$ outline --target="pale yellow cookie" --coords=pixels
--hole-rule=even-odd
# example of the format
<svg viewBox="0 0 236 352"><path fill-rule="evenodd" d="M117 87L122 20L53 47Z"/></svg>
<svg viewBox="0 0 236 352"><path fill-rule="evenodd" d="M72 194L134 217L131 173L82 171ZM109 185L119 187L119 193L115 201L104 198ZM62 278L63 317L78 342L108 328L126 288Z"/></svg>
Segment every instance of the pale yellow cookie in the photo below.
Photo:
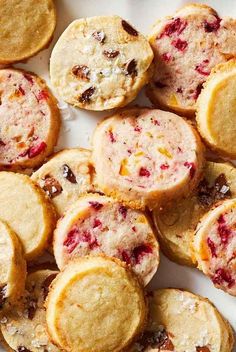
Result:
<svg viewBox="0 0 236 352"><path fill-rule="evenodd" d="M96 16L98 17L83 18L73 21L60 37L53 50L50 62L50 71L52 83L60 96L67 102L75 106L90 110L105 110L126 105L135 98L139 91L149 80L151 73L150 67L153 57L153 52L146 38L127 22L118 16ZM69 56L64 54L69 52Z"/></svg>
<svg viewBox="0 0 236 352"><path fill-rule="evenodd" d="M213 162L208 161L203 171L203 178L195 191L186 198L180 200L163 209L157 209L153 211L153 219L157 229L158 229L158 237L163 251L171 260L184 265L195 266L196 262L194 258L192 244L196 227L202 216L216 203L226 198L236 197L236 169L231 163Z"/></svg>
<svg viewBox="0 0 236 352"><path fill-rule="evenodd" d="M164 351L168 352L172 351L177 352L232 352L234 343L234 338L232 329L228 322L223 317L209 300L202 297L186 291L177 289L159 289L149 294L150 317L148 326L137 342L132 347L129 351L136 352L149 352L153 351L158 352Z"/></svg>
<svg viewBox="0 0 236 352"><path fill-rule="evenodd" d="M0 35L0 40L1 44L0 49L0 64L7 64L27 59L43 49L48 44L52 37L56 24L56 12L53 0L4 0L0 0L0 24L1 28Z"/></svg>
<svg viewBox="0 0 236 352"><path fill-rule="evenodd" d="M212 149L217 151L218 153L232 158L236 158L236 147L234 141L236 137L235 125L236 103L236 93L235 89L236 79L236 60L231 60L226 63L218 65L212 70L211 74L206 82L198 100L197 121L198 128L200 133L206 142Z"/></svg>
<svg viewBox="0 0 236 352"><path fill-rule="evenodd" d="M44 193L28 176L9 172L0 172L0 218L8 223L18 236L22 243L26 259L31 260L40 255L44 249L48 247L55 224L55 212L51 204Z"/></svg>
<svg viewBox="0 0 236 352"><path fill-rule="evenodd" d="M146 319L146 307L145 300L142 289L133 273L120 261L106 257L90 257L79 258L67 265L54 281L46 302L47 308L46 318L49 333L53 342L63 349L73 352L114 352L121 351L129 345L132 341L143 329Z"/></svg>
<svg viewBox="0 0 236 352"><path fill-rule="evenodd" d="M93 182L94 171L93 166L90 160L91 158L91 153L89 150L80 148L76 148L72 149L66 149L59 152L52 156L52 158L34 173L31 178L38 183L41 188L45 191L53 203L59 215L62 215L68 207L78 200L79 197L85 193L94 191Z"/></svg>
<svg viewBox="0 0 236 352"><path fill-rule="evenodd" d="M26 290L22 304L22 307L17 310L10 312L3 317L1 321L1 331L4 339L11 349L18 352L46 352L44 351L56 352L60 350L50 342L47 334L46 319L46 314L44 306L44 302L48 293L49 287L51 283L55 278L58 272L50 270L39 270L28 275L26 283Z"/></svg>

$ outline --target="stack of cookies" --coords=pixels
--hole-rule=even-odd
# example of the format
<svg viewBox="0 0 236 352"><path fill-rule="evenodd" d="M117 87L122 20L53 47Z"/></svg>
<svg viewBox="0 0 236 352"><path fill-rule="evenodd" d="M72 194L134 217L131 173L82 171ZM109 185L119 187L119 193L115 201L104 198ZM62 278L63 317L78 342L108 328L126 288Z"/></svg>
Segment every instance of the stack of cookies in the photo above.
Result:
<svg viewBox="0 0 236 352"><path fill-rule="evenodd" d="M180 264L197 267L220 289L236 297L236 169L225 157L234 158L236 154L234 119L236 111L236 20L229 18L221 19L213 9L204 5L191 4L176 12L173 16L158 21L148 39L129 23L118 16L104 16L80 19L71 23L61 36L52 51L50 62L50 77L53 88L64 101L78 108L99 111L124 107L133 100L145 85L147 94L153 104L153 108L132 106L112 113L98 124L92 137L91 150L78 147L52 154L58 139L60 127L60 113L56 99L44 81L34 73L5 66L0 71L0 245L0 320L3 346L8 350L20 352L117 352L121 351L232 352L234 343L233 331L230 325L207 299L183 290L171 288L148 291L146 287L156 273L159 265L159 247L172 260ZM6 65L24 60L34 55L48 44L55 30L56 14L52 0L3 1L0 7L0 16L3 29L0 34L3 44L0 49L0 64ZM12 12L17 14L13 31L11 19ZM208 157L208 149L215 152L214 159ZM31 15L35 17L34 26L28 20ZM35 32L35 41L29 40Z"/></svg>

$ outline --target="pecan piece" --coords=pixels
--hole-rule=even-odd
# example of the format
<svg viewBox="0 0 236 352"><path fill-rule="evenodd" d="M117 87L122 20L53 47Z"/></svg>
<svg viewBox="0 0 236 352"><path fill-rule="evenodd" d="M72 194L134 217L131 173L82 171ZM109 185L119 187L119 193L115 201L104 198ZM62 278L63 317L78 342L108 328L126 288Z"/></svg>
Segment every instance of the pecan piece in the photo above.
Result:
<svg viewBox="0 0 236 352"><path fill-rule="evenodd" d="M67 179L70 182L74 184L76 184L77 183L76 178L74 174L70 168L67 164L64 164L62 167L62 171L63 177Z"/></svg>
<svg viewBox="0 0 236 352"><path fill-rule="evenodd" d="M138 31L132 27L129 23L124 20L122 20L122 26L125 31L129 34L133 36L138 36Z"/></svg>
<svg viewBox="0 0 236 352"><path fill-rule="evenodd" d="M137 76L137 61L134 59L130 60L130 61L126 63L125 67L126 71L126 75Z"/></svg>
<svg viewBox="0 0 236 352"><path fill-rule="evenodd" d="M89 70L88 66L84 65L77 65L73 67L72 70L73 75L77 77L79 79L83 80L88 81L89 79L90 70Z"/></svg>
<svg viewBox="0 0 236 352"><path fill-rule="evenodd" d="M203 347L197 346L196 348L196 352L210 352L209 348L206 346L201 346Z"/></svg>
<svg viewBox="0 0 236 352"><path fill-rule="evenodd" d="M89 103L91 99L91 97L94 93L95 92L95 88L93 87L91 87L89 88L83 92L79 98L79 102L82 103Z"/></svg>
<svg viewBox="0 0 236 352"><path fill-rule="evenodd" d="M17 348L17 352L32 352L24 346L18 346Z"/></svg>
<svg viewBox="0 0 236 352"><path fill-rule="evenodd" d="M106 36L104 32L102 31L96 31L92 33L92 35L94 38L95 39L102 44L104 44Z"/></svg>
<svg viewBox="0 0 236 352"><path fill-rule="evenodd" d="M103 53L104 56L110 59L112 58L112 59L118 56L120 52L118 50L108 49L109 50L104 50Z"/></svg>
<svg viewBox="0 0 236 352"><path fill-rule="evenodd" d="M50 198L53 198L59 195L62 191L63 190L59 182L54 178L49 175L46 175L44 179L43 178L44 184L43 189Z"/></svg>
<svg viewBox="0 0 236 352"><path fill-rule="evenodd" d="M3 284L0 288L0 308L2 308L6 300L6 296L7 286L6 283L4 286Z"/></svg>

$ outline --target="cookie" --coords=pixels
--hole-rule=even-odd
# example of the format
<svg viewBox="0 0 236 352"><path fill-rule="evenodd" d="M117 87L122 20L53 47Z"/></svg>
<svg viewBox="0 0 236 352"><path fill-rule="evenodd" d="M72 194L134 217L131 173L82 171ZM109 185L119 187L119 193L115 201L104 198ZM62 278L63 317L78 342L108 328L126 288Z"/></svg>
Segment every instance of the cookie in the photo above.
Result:
<svg viewBox="0 0 236 352"><path fill-rule="evenodd" d="M173 17L168 17L157 22L152 31L149 38L154 54L154 74L147 93L152 102L158 106L177 112L184 115L194 115L196 108L196 102L204 83L214 66L220 63L226 62L228 58L236 55L236 40L235 36L236 24L236 20L229 18L221 19L215 10L205 5L199 4L189 4L184 7L175 13Z"/></svg>
<svg viewBox="0 0 236 352"><path fill-rule="evenodd" d="M73 105L84 109L93 110L105 110L126 105L135 98L139 91L149 80L151 73L151 69L149 69L153 59L153 52L146 38L127 22L118 16L96 16L98 17L83 18L72 22L59 39L53 50L50 62L50 71L52 83L60 96L67 102ZM71 54L65 56L65 51Z"/></svg>
<svg viewBox="0 0 236 352"><path fill-rule="evenodd" d="M177 289L160 289L149 294L150 312L150 317L147 329L140 338L134 345L131 350L132 352L151 351L160 352L158 351L195 352L232 352L234 343L233 331L229 324L221 315L209 300L202 297L186 291Z"/></svg>
<svg viewBox="0 0 236 352"><path fill-rule="evenodd" d="M91 158L91 153L89 150L80 148L76 148L72 149L66 149L55 154L51 159L35 172L33 174L31 178L45 191L53 203L59 215L62 215L68 207L74 203L83 194L89 192L94 191L93 182L93 177L94 171L90 160Z"/></svg>
<svg viewBox="0 0 236 352"><path fill-rule="evenodd" d="M212 162L208 161L205 166L203 173L203 178L195 191L186 198L182 199L168 207L160 210L158 209L154 210L153 215L153 219L157 229L158 229L158 236L162 250L170 259L180 264L192 266L197 266L193 256L193 251L192 244L196 227L202 216L217 202L227 198L232 198L236 197L236 170L234 166L229 163L217 162Z"/></svg>
<svg viewBox="0 0 236 352"><path fill-rule="evenodd" d="M121 351L132 342L133 339L140 333L144 326L146 319L146 304L142 289L133 273L123 264L119 260L103 257L84 257L71 262L65 267L64 271L60 272L54 282L48 296L46 304L47 308L46 316L48 331L53 342L63 349L72 351L111 352Z"/></svg>
<svg viewBox="0 0 236 352"><path fill-rule="evenodd" d="M52 95L43 80L37 76L22 70L8 69L1 69L0 72L0 169L6 169L17 170L21 168L28 168L37 166L52 152L58 138L60 123L59 112L56 100Z"/></svg>
<svg viewBox="0 0 236 352"><path fill-rule="evenodd" d="M7 224L0 220L0 250L1 254L0 261L0 314L9 309L13 306L18 304L18 301L21 297L24 291L25 286L26 268L26 264L23 253L22 246L17 236L11 229Z"/></svg>
<svg viewBox="0 0 236 352"><path fill-rule="evenodd" d="M201 220L197 227L194 242L194 254L198 264L198 268L203 271L203 273L209 277L217 288L221 289L230 294L236 296L236 273L235 269L236 265L236 259L235 255L236 249L236 232L235 228L236 220L236 200L235 198L231 200L226 200L216 207L211 209Z"/></svg>
<svg viewBox="0 0 236 352"><path fill-rule="evenodd" d="M101 122L96 129L93 138L93 151L92 155L96 173L96 181L99 189L134 208L155 207L189 193L197 184L202 170L203 160L203 147L197 134L191 125L182 118L172 113L144 108L132 108L123 111Z"/></svg>
<svg viewBox="0 0 236 352"><path fill-rule="evenodd" d="M50 270L39 270L28 275L26 283L26 290L23 301L22 307L16 311L13 311L6 315L2 320L1 329L4 340L9 346L9 347L15 351L22 352L32 351L33 352L45 352L45 350L52 352L56 352L60 350L49 341L46 329L46 314L44 306L44 302L48 293L49 287L52 282L55 278L58 272Z"/></svg>
<svg viewBox="0 0 236 352"><path fill-rule="evenodd" d="M232 158L236 158L236 146L232 142L236 137L235 127L234 129L236 111L235 106L236 93L234 88L236 83L236 60L231 60L226 63L217 65L213 70L205 83L198 100L197 119L197 123L199 131L204 140L212 149L217 151L218 153Z"/></svg>
<svg viewBox="0 0 236 352"><path fill-rule="evenodd" d="M52 232L55 226L55 212L51 204L43 192L28 176L9 172L4 172L0 172L0 218L8 223L18 236L22 243L26 259L30 260L34 259L42 253L44 249L48 246L50 241Z"/></svg>
<svg viewBox="0 0 236 352"><path fill-rule="evenodd" d="M39 0L41 1L33 0L0 0L0 11L1 25L0 40L1 44L0 51L0 64L7 64L27 59L35 54L47 46L51 39L56 25L56 12L53 0Z"/></svg>
<svg viewBox="0 0 236 352"><path fill-rule="evenodd" d="M63 218L59 220L57 227L54 233L54 253L57 264L60 269L74 258L91 254L104 254L110 257L116 257L130 265L143 283L147 284L151 279L155 273L159 264L159 246L154 234L148 218L142 212L128 208L111 198L95 194L85 196L81 198L66 212Z"/></svg>

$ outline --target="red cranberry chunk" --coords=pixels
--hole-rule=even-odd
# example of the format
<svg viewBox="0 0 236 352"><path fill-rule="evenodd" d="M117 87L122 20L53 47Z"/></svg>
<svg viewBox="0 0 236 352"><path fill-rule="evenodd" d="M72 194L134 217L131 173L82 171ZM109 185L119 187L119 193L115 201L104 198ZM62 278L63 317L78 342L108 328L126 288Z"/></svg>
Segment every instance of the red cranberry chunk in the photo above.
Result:
<svg viewBox="0 0 236 352"><path fill-rule="evenodd" d="M89 201L90 206L96 210L98 210L102 208L103 206L104 205L96 201Z"/></svg>
<svg viewBox="0 0 236 352"><path fill-rule="evenodd" d="M41 153L46 149L47 145L43 140L42 142L41 142L35 146L31 147L28 151L28 154L29 158L33 158L40 154Z"/></svg>
<svg viewBox="0 0 236 352"><path fill-rule="evenodd" d="M223 20L217 16L215 16L215 21L211 22L211 23L207 21L204 21L203 25L206 32L210 33L212 32L216 32L220 27L220 22Z"/></svg>
<svg viewBox="0 0 236 352"><path fill-rule="evenodd" d="M165 164L161 164L161 167L160 165L161 170L165 170L169 168L169 166L166 162Z"/></svg>
<svg viewBox="0 0 236 352"><path fill-rule="evenodd" d="M196 101L197 100L200 94L203 87L203 83L199 83L197 87L196 88L195 93L194 91L193 97Z"/></svg>
<svg viewBox="0 0 236 352"><path fill-rule="evenodd" d="M214 242L209 238L208 237L207 242L208 246L210 249L212 257L217 257L216 250L216 246Z"/></svg>
<svg viewBox="0 0 236 352"><path fill-rule="evenodd" d="M191 162L185 162L184 165L186 167L189 169L190 178L192 179L194 177L196 170L195 164Z"/></svg>
<svg viewBox="0 0 236 352"><path fill-rule="evenodd" d="M168 62L170 61L172 57L170 53L166 53L162 54L162 57L163 61Z"/></svg>
<svg viewBox="0 0 236 352"><path fill-rule="evenodd" d="M109 136L111 143L115 143L116 141L116 137L115 139L114 135L112 131L109 131Z"/></svg>
<svg viewBox="0 0 236 352"><path fill-rule="evenodd" d="M212 279L213 283L218 285L222 285L222 284L226 283L228 284L228 288L230 288L235 284L235 280L234 280L229 272L222 268L220 268L216 270L215 274Z"/></svg>
<svg viewBox="0 0 236 352"><path fill-rule="evenodd" d="M139 172L139 176L144 177L150 177L150 175L151 175L149 170L143 167L141 167Z"/></svg>
<svg viewBox="0 0 236 352"><path fill-rule="evenodd" d="M42 90L38 93L37 97L38 101L45 100L47 100L49 97L49 95L47 91L46 90Z"/></svg>
<svg viewBox="0 0 236 352"><path fill-rule="evenodd" d="M120 206L118 210L120 214L121 214L124 219L126 219L127 215L127 208L124 206Z"/></svg>
<svg viewBox="0 0 236 352"><path fill-rule="evenodd" d="M180 18L176 18L171 21L171 22L166 25L162 33L159 38L163 37L165 35L170 37L172 34L176 33L177 35L181 34L186 27L187 26L187 22L184 20Z"/></svg>
<svg viewBox="0 0 236 352"><path fill-rule="evenodd" d="M206 67L209 62L209 60L207 59L205 60L201 63L197 65L196 64L195 70L202 75L207 76L210 74L210 70L207 70Z"/></svg>
<svg viewBox="0 0 236 352"><path fill-rule="evenodd" d="M145 255L152 253L152 249L150 245L146 244L143 244L133 249L132 255L134 258L136 264L139 264L142 260Z"/></svg>
<svg viewBox="0 0 236 352"><path fill-rule="evenodd" d="M128 264L131 264L131 258L128 252L129 251L123 250L122 250L121 254L122 260Z"/></svg>
<svg viewBox="0 0 236 352"><path fill-rule="evenodd" d="M228 243L229 237L231 234L232 233L230 228L227 225L225 219L223 215L221 215L218 219L218 228L217 228L219 235L221 239L221 244L225 244L224 245Z"/></svg>
<svg viewBox="0 0 236 352"><path fill-rule="evenodd" d="M96 218L95 217L93 224L93 228L96 228L101 226L102 224L100 220Z"/></svg>
<svg viewBox="0 0 236 352"><path fill-rule="evenodd" d="M180 51L182 51L182 52L187 48L188 44L186 41L182 40L179 38L174 40L173 40L171 44L177 49Z"/></svg>

